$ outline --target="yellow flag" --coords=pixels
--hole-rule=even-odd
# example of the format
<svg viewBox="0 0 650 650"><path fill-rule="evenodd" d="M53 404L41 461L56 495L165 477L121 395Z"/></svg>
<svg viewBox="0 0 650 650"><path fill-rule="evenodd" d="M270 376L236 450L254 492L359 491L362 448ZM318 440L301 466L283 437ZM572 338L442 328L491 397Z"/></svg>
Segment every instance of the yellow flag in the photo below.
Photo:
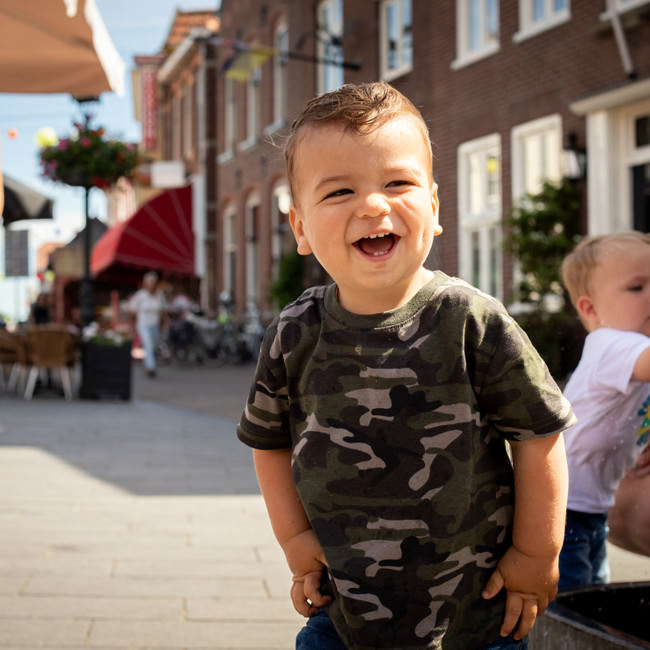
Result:
<svg viewBox="0 0 650 650"><path fill-rule="evenodd" d="M225 66L225 76L232 79L243 82L248 81L255 70L278 51L272 48L266 47L254 47L249 50L237 51Z"/></svg>

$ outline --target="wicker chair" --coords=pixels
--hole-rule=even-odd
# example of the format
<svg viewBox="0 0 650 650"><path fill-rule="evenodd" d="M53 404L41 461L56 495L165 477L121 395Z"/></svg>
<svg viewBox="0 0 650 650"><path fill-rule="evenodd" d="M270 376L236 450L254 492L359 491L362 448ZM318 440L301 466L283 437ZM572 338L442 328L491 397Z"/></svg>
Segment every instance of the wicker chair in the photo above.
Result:
<svg viewBox="0 0 650 650"><path fill-rule="evenodd" d="M8 380L12 379L14 369L18 363L18 341L16 336L2 328L0 331L0 388L3 389L9 388ZM7 374L7 367L9 370Z"/></svg>
<svg viewBox="0 0 650 650"><path fill-rule="evenodd" d="M65 398L69 400L73 398L72 389L71 368L75 365L77 348L77 336L65 329L48 326L38 327L27 329L25 336L27 344L27 350L30 369L25 388L24 398L28 400L32 398L37 378L42 370L57 370L60 375Z"/></svg>

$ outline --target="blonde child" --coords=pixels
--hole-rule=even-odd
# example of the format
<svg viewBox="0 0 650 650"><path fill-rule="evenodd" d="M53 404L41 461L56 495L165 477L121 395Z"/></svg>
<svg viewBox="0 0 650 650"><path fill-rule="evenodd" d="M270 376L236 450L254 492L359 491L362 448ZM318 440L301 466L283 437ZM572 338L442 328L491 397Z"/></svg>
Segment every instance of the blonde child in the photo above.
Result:
<svg viewBox="0 0 650 650"><path fill-rule="evenodd" d="M565 539L560 558L560 591L608 582L609 576L606 548L609 509L613 506L616 490L626 470L634 464L650 432L650 330L650 235L635 231L587 238L582 241L564 261L562 267L563 280L578 313L588 332L580 361L565 389L565 396L572 404L579 422L565 432L565 440L570 479Z"/></svg>

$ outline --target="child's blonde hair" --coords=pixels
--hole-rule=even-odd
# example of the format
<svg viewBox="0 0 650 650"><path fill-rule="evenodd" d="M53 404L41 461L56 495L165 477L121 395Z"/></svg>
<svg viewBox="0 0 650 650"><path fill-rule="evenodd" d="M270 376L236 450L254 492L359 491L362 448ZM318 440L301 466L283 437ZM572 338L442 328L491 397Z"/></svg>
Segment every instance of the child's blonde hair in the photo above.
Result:
<svg viewBox="0 0 650 650"><path fill-rule="evenodd" d="M336 90L312 98L293 122L284 149L287 173L291 194L295 197L293 184L295 152L303 129L310 126L315 127L335 124L340 125L345 129L361 134L370 132L392 118L407 115L413 117L426 142L432 167L432 149L428 128L420 112L407 97L386 82L372 82L359 84L345 84Z"/></svg>
<svg viewBox="0 0 650 650"><path fill-rule="evenodd" d="M593 271L601 262L604 251L609 250L613 247L622 246L632 243L638 243L650 245L650 235L639 231L628 231L618 233L588 237L582 240L563 261L561 267L562 280L575 307L579 296L590 296L592 289L590 283Z"/></svg>

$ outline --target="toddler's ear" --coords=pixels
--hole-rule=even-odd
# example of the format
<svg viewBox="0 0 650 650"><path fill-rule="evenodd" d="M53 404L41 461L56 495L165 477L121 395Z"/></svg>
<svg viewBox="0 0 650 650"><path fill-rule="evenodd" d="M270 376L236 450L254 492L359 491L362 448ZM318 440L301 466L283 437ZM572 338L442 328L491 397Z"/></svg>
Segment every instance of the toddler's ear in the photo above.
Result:
<svg viewBox="0 0 650 650"><path fill-rule="evenodd" d="M600 319L598 315L595 303L591 297L583 295L578 298L575 305L578 312L581 318L590 331L599 327L600 323Z"/></svg>
<svg viewBox="0 0 650 650"><path fill-rule="evenodd" d="M312 253L312 249L306 236L305 232L303 219L299 215L297 210L294 205L291 205L289 212L289 222L297 244L297 252L302 255L308 255Z"/></svg>
<svg viewBox="0 0 650 650"><path fill-rule="evenodd" d="M438 188L437 184L434 183L432 195L432 206L434 217L434 236L437 236L441 234L443 230L439 222L439 209Z"/></svg>

